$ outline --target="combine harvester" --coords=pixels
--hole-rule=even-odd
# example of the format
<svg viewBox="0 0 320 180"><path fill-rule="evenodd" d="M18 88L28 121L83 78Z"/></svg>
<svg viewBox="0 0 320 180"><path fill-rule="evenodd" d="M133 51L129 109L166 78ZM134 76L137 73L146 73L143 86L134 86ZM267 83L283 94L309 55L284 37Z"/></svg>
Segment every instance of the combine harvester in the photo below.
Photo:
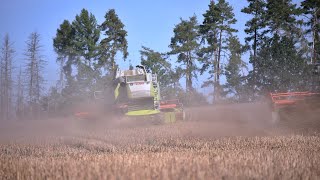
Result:
<svg viewBox="0 0 320 180"><path fill-rule="evenodd" d="M180 103L178 99L172 100L161 100L159 83L157 79L157 75L147 72L144 66L138 65L136 69L130 70L117 70L114 80L114 84L115 88L114 93L116 110L121 116L132 117L139 117L137 119L152 119L158 121L170 122L174 122L177 120L182 120L185 118L185 114L182 103Z"/></svg>
<svg viewBox="0 0 320 180"><path fill-rule="evenodd" d="M320 95L319 91L320 83L320 64L315 64L313 71L312 83L313 91L297 92L272 93L270 93L272 110L272 122L277 123L283 120L290 120L290 118L294 118L291 114L296 114L305 115L304 118L307 118L309 114L307 113L313 113L320 110ZM319 117L320 120L320 114Z"/></svg>
<svg viewBox="0 0 320 180"><path fill-rule="evenodd" d="M138 65L135 69L129 70L122 70L118 69L115 74L113 82L114 95L113 114L118 116L127 118L132 119L137 121L142 119L151 121L159 123L167 123L174 122L177 120L185 120L185 114L182 103L180 103L178 99L170 100L161 100L159 83L157 79L157 75L147 72L144 66ZM79 118L84 119L88 117L93 117L90 112L78 112L74 115ZM94 93L95 99L103 99L105 92L101 91L97 91Z"/></svg>

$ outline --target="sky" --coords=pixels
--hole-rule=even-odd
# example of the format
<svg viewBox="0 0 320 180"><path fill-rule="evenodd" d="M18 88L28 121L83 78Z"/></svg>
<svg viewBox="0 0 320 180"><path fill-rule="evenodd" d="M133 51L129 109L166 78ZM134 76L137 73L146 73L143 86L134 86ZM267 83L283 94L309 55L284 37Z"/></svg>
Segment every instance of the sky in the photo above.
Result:
<svg viewBox="0 0 320 180"><path fill-rule="evenodd" d="M85 8L96 17L98 24L103 23L105 13L110 9L114 9L125 26L125 29L128 33L128 48L129 54L128 58L133 65L140 64L140 54L141 46L146 46L156 51L163 52L169 51L168 45L170 44L170 40L173 35L173 27L180 22L180 18L187 19L195 14L198 18L199 23L203 23L203 15L208 8L210 0L159 0L157 1L151 0L57 0L1 0L0 11L0 34L1 44L6 33L8 33L16 52L15 55L14 65L18 67L25 62L23 56L26 46L25 42L30 34L35 31L41 35L41 43L43 46L43 54L48 63L44 72L44 76L47 81L47 86L54 85L58 78L58 67L56 63L56 55L53 49L53 39L60 24L66 19L70 21L74 20L76 15L80 13L81 9ZM247 0L227 0L233 8L237 22L233 27L239 31L237 34L241 42L244 43L244 37L247 35L244 33L245 23L251 17L241 12L241 9L247 5ZM129 61L120 64L120 67L125 68L129 66ZM199 87L202 85L196 82L194 86Z"/></svg>

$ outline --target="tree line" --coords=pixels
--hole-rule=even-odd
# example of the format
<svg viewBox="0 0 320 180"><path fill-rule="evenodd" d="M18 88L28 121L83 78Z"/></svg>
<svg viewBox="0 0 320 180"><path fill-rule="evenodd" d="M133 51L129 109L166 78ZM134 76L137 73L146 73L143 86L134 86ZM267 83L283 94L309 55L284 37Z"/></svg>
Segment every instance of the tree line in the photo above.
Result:
<svg viewBox="0 0 320 180"><path fill-rule="evenodd" d="M203 21L199 22L198 17L194 15L186 19L180 18L180 22L174 26L168 52L158 52L148 47L142 46L140 52L142 65L146 66L147 70L158 74L161 89L161 93L164 98L181 98L185 104L204 103L208 100L194 85L194 81L199 82L198 75L206 75L207 79L200 82L202 88L211 87L212 91L209 95L214 103L227 102L240 102L255 101L269 92L303 90L310 90L311 68L310 64L318 63L320 55L320 22L320 2L316 0L303 0L299 6L290 0L247 0L248 6L244 7L241 12L250 16L245 25L245 44L241 43L237 34L238 30L233 27L237 21L233 11L233 7L225 0L212 0L203 14ZM121 62L126 61L128 54L127 32L124 25L114 9L107 11L101 24L97 22L95 16L86 9L82 9L80 13L71 21L65 19L60 25L53 40L53 46L57 56L57 62L60 67L59 81L45 97L41 92L44 80L40 73L44 63L39 51L39 44L31 46L36 43L38 34L33 35L29 42L30 48L25 54L28 65L22 69L16 83L17 89L13 92L12 63L14 51L11 44L6 45L6 37L2 46L1 67L1 115L10 114L7 110L14 106L17 112L26 107L22 105L27 103L30 110L35 112L42 98L47 111L60 111L70 107L70 103L80 102L92 99L93 91L111 88L113 73ZM182 78L185 85L180 84ZM28 81L28 85L20 84ZM30 72L25 76L20 74ZM22 80L20 76L29 80ZM12 99L14 93L18 95Z"/></svg>

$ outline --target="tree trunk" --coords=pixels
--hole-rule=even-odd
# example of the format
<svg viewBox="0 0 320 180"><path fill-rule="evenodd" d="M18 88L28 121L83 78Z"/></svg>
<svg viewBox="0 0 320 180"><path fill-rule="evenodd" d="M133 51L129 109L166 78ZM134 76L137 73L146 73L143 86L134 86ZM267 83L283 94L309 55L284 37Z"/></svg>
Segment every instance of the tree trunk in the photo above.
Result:
<svg viewBox="0 0 320 180"><path fill-rule="evenodd" d="M29 103L28 101L29 108L30 118L34 118L38 115L40 111L39 104L41 92L41 88L42 78L41 73L42 65L44 62L40 54L41 46L39 43L39 39L40 35L35 32L30 35L29 40L27 43L27 50L26 54L27 62L27 67L26 72L28 76L28 86L27 84L28 90L28 96Z"/></svg>
<svg viewBox="0 0 320 180"><path fill-rule="evenodd" d="M316 35L317 31L317 27L316 29L318 21L317 18L317 13L320 9L319 9L315 11L313 17L314 20L312 30L313 36L312 34L313 41L312 56L311 62L312 64L316 63L317 56L316 53L317 55L316 50L316 46L315 46L317 42Z"/></svg>
<svg viewBox="0 0 320 180"><path fill-rule="evenodd" d="M188 55L189 53L189 66L188 70L189 68L188 74L189 72L188 77L189 77L188 82L189 80L188 85L189 93L192 93L193 86L192 85L192 66L193 66L191 54L189 51Z"/></svg>
<svg viewBox="0 0 320 180"><path fill-rule="evenodd" d="M213 98L213 102L215 102L217 98L216 99L217 94L216 96L217 88L217 73L218 75L217 71L218 67L217 66L218 62L218 58L217 53L218 49L216 49L214 55L214 63L213 61L214 65L214 83L213 81L214 85L213 83L214 87Z"/></svg>
<svg viewBox="0 0 320 180"><path fill-rule="evenodd" d="M220 87L220 63L221 57L222 41L222 34L223 30L220 30L219 39L218 53L217 62L216 76L215 91L215 100L218 101L220 100L220 90L221 92Z"/></svg>
<svg viewBox="0 0 320 180"><path fill-rule="evenodd" d="M7 36L6 34L4 41L2 49L2 54L1 73L2 71L1 80L1 110L2 118L6 120L10 119L12 110L12 102L11 104L12 94L12 59L14 51L11 47L8 34Z"/></svg>

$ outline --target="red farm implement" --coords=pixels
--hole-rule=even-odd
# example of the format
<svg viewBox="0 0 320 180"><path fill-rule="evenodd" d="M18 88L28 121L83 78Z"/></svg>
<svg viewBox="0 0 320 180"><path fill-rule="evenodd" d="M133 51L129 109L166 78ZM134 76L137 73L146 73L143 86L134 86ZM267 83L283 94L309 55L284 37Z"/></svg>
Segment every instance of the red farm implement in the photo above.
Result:
<svg viewBox="0 0 320 180"><path fill-rule="evenodd" d="M285 117L290 117L287 115L294 112L305 113L312 113L313 110L316 110L320 108L320 93L316 93L305 91L307 92L297 92L275 93L270 93L270 95L272 102L272 120L273 122L277 122L284 118ZM320 115L319 118L320 120Z"/></svg>
<svg viewBox="0 0 320 180"><path fill-rule="evenodd" d="M168 122L173 122L177 120L184 120L185 118L185 112L183 108L183 104L177 99L172 99L174 100L162 100L160 103L160 110L165 116L165 121Z"/></svg>

